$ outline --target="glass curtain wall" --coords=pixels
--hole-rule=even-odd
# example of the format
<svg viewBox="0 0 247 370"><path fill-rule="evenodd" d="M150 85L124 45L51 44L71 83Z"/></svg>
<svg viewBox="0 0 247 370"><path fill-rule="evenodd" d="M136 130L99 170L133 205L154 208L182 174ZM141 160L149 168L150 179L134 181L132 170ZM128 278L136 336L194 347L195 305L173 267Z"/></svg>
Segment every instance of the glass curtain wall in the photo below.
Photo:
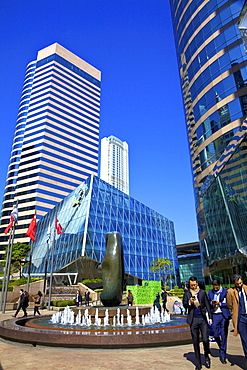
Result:
<svg viewBox="0 0 247 370"><path fill-rule="evenodd" d="M159 280L158 275L150 273L149 269L154 258L169 258L172 263L172 284L177 285L179 280L177 255L174 228L173 222L141 203L96 177L92 175L37 223L37 239L34 245L31 273L44 273L46 258L48 258L48 272L51 268L51 251L54 246L55 255L53 271L56 271L71 263L79 257L84 256L98 262L103 261L105 250L105 241L106 233L116 231L121 234L124 253L125 272L141 279L152 280ZM61 235L55 235L54 226L57 217L63 229ZM51 236L47 238L47 233L51 228Z"/></svg>
<svg viewBox="0 0 247 370"><path fill-rule="evenodd" d="M213 218L220 212L224 213L224 203L221 212L216 197L207 197L207 203L204 199L204 187L214 169L215 163L221 158L223 153L236 134L240 131L247 113L247 57L239 28L240 17L245 1L241 0L190 0L186 2L179 0L170 0L178 63L183 97L194 186L200 245L203 256L204 271L208 273L207 247L205 242L212 234L211 225L216 222ZM231 251L237 249L236 238L230 239L219 237L218 242L214 246L218 252L217 259L224 258L224 251L228 249L229 242ZM240 165L236 165L235 170L231 172L231 178L230 185L232 189L237 189L241 177L246 167L246 160ZM208 214L208 209L218 209L216 214L212 213L206 224L202 215ZM223 225L217 224L218 232L222 235L224 229ZM223 188L227 172L221 180ZM211 188L220 186L215 183ZM206 205L206 211L202 208ZM238 229L242 227L240 223Z"/></svg>

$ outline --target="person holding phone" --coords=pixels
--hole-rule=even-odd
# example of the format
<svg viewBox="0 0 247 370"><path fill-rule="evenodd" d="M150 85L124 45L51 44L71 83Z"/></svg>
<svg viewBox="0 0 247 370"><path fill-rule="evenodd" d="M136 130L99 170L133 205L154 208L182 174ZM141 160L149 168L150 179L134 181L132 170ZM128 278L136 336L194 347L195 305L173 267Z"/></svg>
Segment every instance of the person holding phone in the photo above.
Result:
<svg viewBox="0 0 247 370"><path fill-rule="evenodd" d="M240 335L241 340L243 349L246 359L247 359L247 285L243 284L243 280L241 276L235 273L232 278L234 283L234 287L228 289L227 297L227 301L228 307L232 313L232 318L234 329L234 336Z"/></svg>
<svg viewBox="0 0 247 370"><path fill-rule="evenodd" d="M208 325L207 314L209 318L209 324L212 324L212 315L209 302L205 291L199 288L197 278L193 276L189 280L189 289L184 293L183 300L183 306L187 311L188 309L187 322L190 326L191 333L196 360L196 370L200 370L202 366L200 351L200 347L199 334L201 333L203 343L205 359L205 364L206 368L210 368L211 364L209 356L210 352L209 343L208 329Z"/></svg>
<svg viewBox="0 0 247 370"><path fill-rule="evenodd" d="M219 280L215 279L213 282L213 289L208 292L208 298L210 303L213 316L212 328L215 340L219 347L220 359L222 364L227 364L226 357L227 341L229 322L231 318L231 314L227 306L227 289L221 287Z"/></svg>

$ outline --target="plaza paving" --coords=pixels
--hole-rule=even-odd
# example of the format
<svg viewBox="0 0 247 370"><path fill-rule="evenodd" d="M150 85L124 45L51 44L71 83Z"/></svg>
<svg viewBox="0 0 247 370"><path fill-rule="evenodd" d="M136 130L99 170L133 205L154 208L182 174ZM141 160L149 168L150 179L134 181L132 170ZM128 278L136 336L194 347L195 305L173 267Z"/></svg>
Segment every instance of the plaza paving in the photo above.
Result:
<svg viewBox="0 0 247 370"><path fill-rule="evenodd" d="M4 340L0 338L0 370L18 369L22 368L26 370L33 369L43 370L58 369L103 369L112 370L133 369L138 370L153 369L157 370L182 369L190 370L195 368L194 361L193 345L189 345L174 347L164 347L116 350L111 350L75 349L38 346L34 347L30 344L17 343ZM216 343L211 343L211 369L215 370L230 369L234 370L243 369L247 369L247 364L243 352L239 335L236 339L230 331L228 339L228 359L226 365L221 364ZM0 321L12 318L14 311L6 311L5 314L0 313ZM29 310L28 314L32 315L33 310ZM43 314L49 313L46 309ZM205 369L203 358L203 369ZM231 324L229 329L232 330Z"/></svg>

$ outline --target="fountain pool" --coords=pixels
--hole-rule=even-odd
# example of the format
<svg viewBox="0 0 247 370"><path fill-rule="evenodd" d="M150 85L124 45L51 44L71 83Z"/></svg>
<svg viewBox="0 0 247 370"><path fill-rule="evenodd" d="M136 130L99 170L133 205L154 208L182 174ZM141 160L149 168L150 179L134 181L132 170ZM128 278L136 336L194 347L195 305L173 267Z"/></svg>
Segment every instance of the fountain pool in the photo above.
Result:
<svg viewBox="0 0 247 370"><path fill-rule="evenodd" d="M173 315L160 315L158 311L154 310L149 307L130 307L124 307L108 308L104 307L94 308L82 308L72 310L68 307L62 312L58 312L52 315L6 320L0 323L0 336L12 340L40 345L92 348L123 348L146 347L177 345L191 343L191 337L189 327L186 323L185 317Z"/></svg>

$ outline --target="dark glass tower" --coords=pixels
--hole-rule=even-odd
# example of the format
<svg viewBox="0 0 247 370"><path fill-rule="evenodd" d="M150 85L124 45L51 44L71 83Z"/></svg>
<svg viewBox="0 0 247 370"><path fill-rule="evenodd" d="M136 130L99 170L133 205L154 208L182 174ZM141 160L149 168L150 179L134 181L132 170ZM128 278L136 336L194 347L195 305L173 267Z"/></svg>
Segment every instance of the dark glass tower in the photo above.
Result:
<svg viewBox="0 0 247 370"><path fill-rule="evenodd" d="M207 195L212 183L212 177L217 178L220 172L215 170L223 160L230 147L236 149L235 134L243 140L241 134L245 128L243 124L247 114L247 57L239 29L240 15L244 5L244 1L210 0L195 0L186 2L179 0L170 0L179 70L183 97L194 186L199 235L205 275L211 276L213 270L209 268L218 260L243 249L245 241L240 242L237 229L232 222L221 223L222 217L231 220L231 216L224 200L217 202L217 197ZM227 184L230 193L237 193L245 202L246 196L245 173L247 169L247 164L242 151L242 161L236 162L234 167L220 167L222 179L227 178ZM207 208L212 211L209 219L205 213L205 201L207 197ZM208 223L205 222L206 218L211 223L218 223L213 232ZM230 275L232 271L228 262L227 270ZM228 235L227 240L221 237L222 233Z"/></svg>

